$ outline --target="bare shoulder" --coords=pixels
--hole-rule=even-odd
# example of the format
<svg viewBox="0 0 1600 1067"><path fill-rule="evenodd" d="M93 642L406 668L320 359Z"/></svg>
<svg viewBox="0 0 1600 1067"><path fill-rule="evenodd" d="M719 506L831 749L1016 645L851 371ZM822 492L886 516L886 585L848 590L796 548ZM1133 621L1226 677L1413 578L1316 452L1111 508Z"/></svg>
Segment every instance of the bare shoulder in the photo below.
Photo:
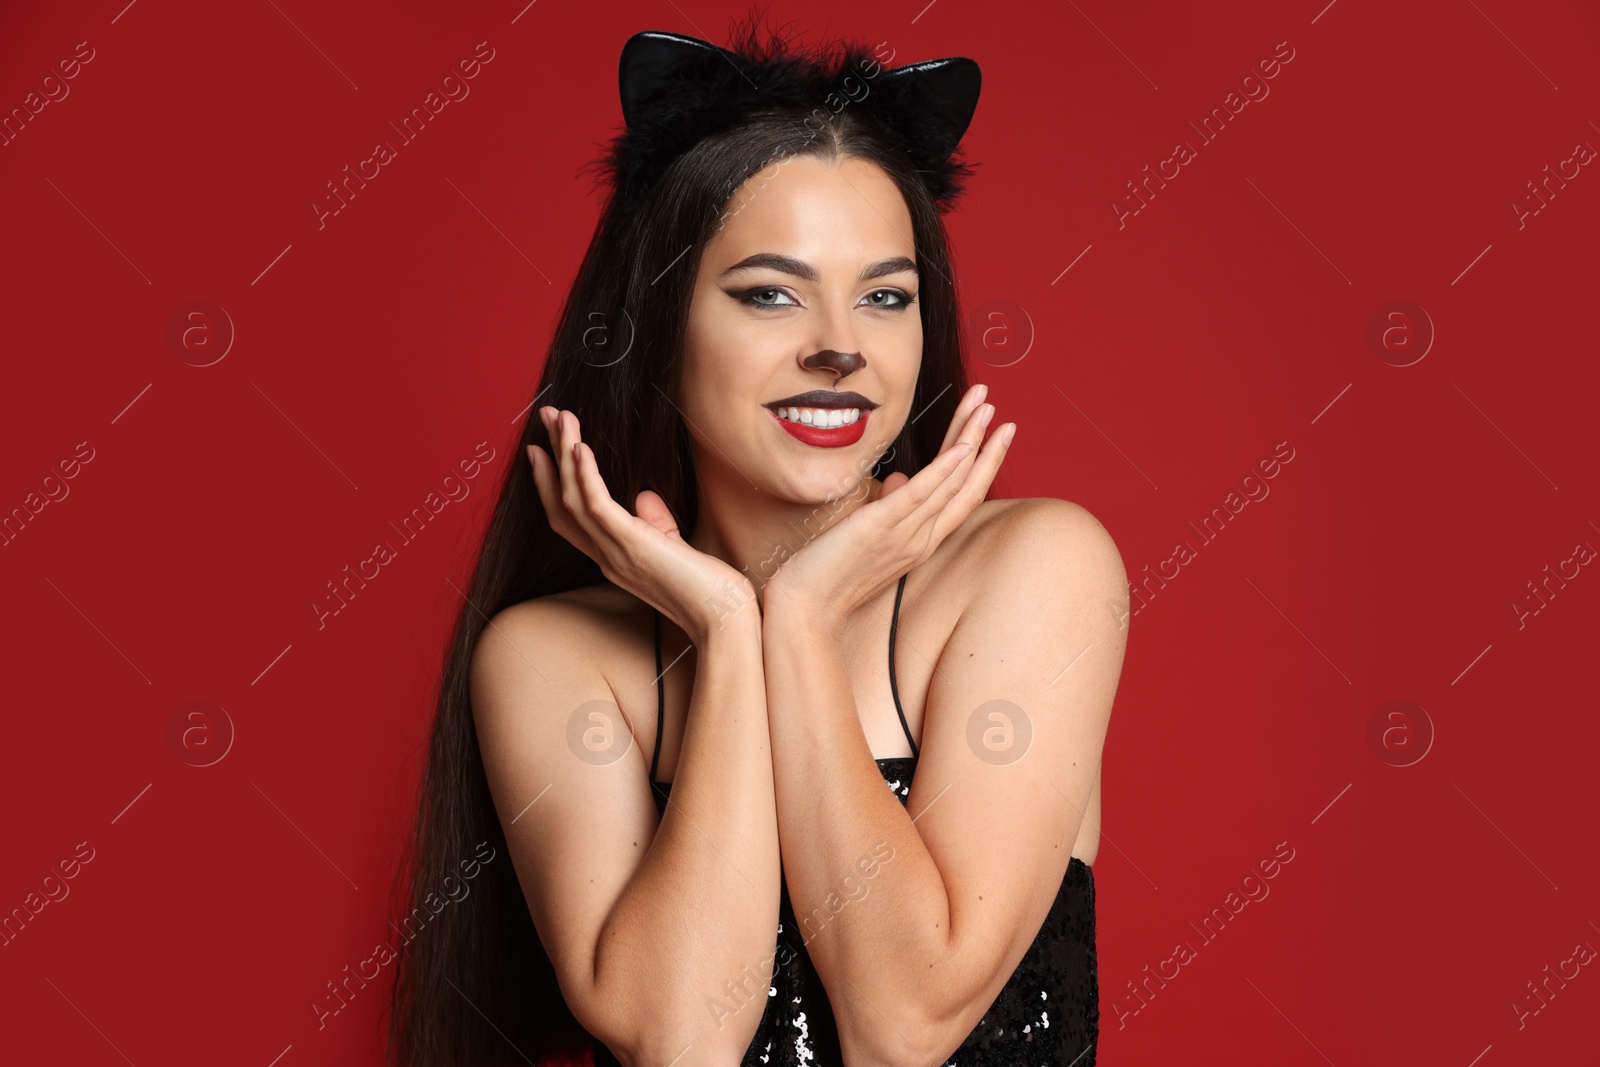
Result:
<svg viewBox="0 0 1600 1067"><path fill-rule="evenodd" d="M643 605L641 601L608 581L537 597L508 606L489 620L489 628L508 625L524 629L531 627L548 631L547 636L555 637L567 632L592 636L592 629L611 629L636 617Z"/></svg>
<svg viewBox="0 0 1600 1067"><path fill-rule="evenodd" d="M489 619L471 654L470 700L485 777L530 916L556 972L563 996L581 1025L598 1037L617 1033L619 1013L602 996L595 980L596 947L606 920L636 870L659 822L645 762L615 699L610 652L631 640L635 600L614 587L593 586L540 597L504 608Z"/></svg>
<svg viewBox="0 0 1600 1067"><path fill-rule="evenodd" d="M526 671L548 682L547 670L558 670L567 677L587 677L592 687L597 679L606 681L609 689L608 668L617 663L638 630L645 606L635 597L606 581L592 585L542 596L508 606L490 618L474 649L472 665L473 689L524 676Z"/></svg>
<svg viewBox="0 0 1600 1067"><path fill-rule="evenodd" d="M940 577L968 593L966 604L983 589L993 590L996 582L1011 576L1017 581L1062 578L1089 596L1110 588L1112 597L1126 593L1125 570L1121 555L1107 528L1088 510L1075 502L1049 497L986 500L981 502L960 528L952 533L930 559Z"/></svg>

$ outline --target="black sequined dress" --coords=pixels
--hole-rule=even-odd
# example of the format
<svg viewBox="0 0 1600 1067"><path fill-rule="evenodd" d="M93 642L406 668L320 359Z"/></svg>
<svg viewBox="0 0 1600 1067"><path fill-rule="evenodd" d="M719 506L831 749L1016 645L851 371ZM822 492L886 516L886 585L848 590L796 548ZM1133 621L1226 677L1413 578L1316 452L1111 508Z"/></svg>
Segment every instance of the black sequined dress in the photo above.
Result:
<svg viewBox="0 0 1600 1067"><path fill-rule="evenodd" d="M1096 950L1094 882L1091 867L1075 857L1070 860L1049 914L1009 980L967 1038L939 1067L1091 1067L1096 1061L1099 1011ZM839 1037L826 991L805 950L785 884L781 894L776 964L762 1018L741 1067L842 1067ZM914 756L876 759L881 775L902 804L906 804L918 758ZM656 620L658 693L660 701L656 747L651 772L658 809L664 813L671 784L654 781L664 721L664 682L660 680L660 618ZM894 646L905 576L898 587L889 645L889 670L895 705L913 752L918 752L901 709L894 671ZM595 1067L621 1067L604 1045L595 1041Z"/></svg>

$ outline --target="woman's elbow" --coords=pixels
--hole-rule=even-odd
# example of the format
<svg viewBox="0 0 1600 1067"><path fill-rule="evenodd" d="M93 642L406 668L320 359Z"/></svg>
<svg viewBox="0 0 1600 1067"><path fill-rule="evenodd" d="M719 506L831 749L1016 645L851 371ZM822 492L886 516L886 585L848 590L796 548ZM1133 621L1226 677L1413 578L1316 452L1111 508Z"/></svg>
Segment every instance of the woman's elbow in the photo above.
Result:
<svg viewBox="0 0 1600 1067"><path fill-rule="evenodd" d="M738 1067L749 1044L749 1034L741 1034L728 1022L707 1011L704 1003L696 1005L672 993L672 982L661 982L648 992L636 991L622 998L626 1003L606 999L605 993L595 993L581 1007L573 1006L573 1014L586 1031L603 1044L624 1067Z"/></svg>
<svg viewBox="0 0 1600 1067"><path fill-rule="evenodd" d="M961 1036L950 1042L951 1026L915 1010L903 1009L890 1016L867 1005L864 1014L857 1014L848 1022L838 1018L842 1058L845 1067L925 1067L946 1062L949 1052L960 1043Z"/></svg>

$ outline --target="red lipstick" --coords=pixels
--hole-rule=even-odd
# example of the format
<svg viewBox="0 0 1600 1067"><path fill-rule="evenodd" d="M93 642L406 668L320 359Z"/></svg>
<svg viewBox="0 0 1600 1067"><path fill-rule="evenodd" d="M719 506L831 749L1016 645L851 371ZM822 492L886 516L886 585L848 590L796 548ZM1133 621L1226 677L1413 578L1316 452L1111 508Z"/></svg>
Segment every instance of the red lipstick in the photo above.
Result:
<svg viewBox="0 0 1600 1067"><path fill-rule="evenodd" d="M769 408L775 421L793 437L809 445L828 448L849 446L861 440L871 410L862 409L858 419L853 423L832 428L809 425L784 419L776 411Z"/></svg>

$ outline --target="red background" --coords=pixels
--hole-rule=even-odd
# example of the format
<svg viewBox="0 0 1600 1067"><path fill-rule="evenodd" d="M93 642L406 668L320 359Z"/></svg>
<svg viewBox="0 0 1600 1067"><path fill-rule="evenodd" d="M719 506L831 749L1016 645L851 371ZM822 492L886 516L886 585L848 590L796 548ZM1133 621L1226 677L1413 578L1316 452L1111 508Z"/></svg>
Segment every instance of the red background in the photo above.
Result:
<svg viewBox="0 0 1600 1067"><path fill-rule="evenodd" d="M1600 949L1600 862L1595 853L1595 650L1600 582L1587 565L1519 627L1514 601L1583 542L1600 547L1592 328L1600 174L1587 165L1521 226L1511 204L1581 141L1600 147L1595 56L1600 14L1581 2L1308 3L992 5L773 4L773 20L892 44L898 63L961 53L980 60L986 85L966 149L981 171L950 222L966 310L1005 300L1017 310L974 351L974 375L1020 432L996 494L1074 499L1109 527L1136 582L1185 539L1197 552L1136 616L1105 755L1103 840L1097 863L1103 1063L1500 1064L1593 1063L1600 1023L1600 966L1588 965L1520 1029L1510 1003L1583 942ZM666 29L721 41L742 6L717 3L241 4L113 0L7 12L0 27L0 107L9 113L83 40L95 57L0 153L0 312L5 350L0 509L9 514L85 440L94 457L0 552L6 612L2 912L10 912L83 840L95 857L0 955L6 1061L84 1063L376 1063L382 990L373 984L319 1032L311 1002L379 941L443 646L495 480L509 461L551 326L599 209L581 167L619 123L615 60L632 31ZM309 204L484 40L495 53L457 101L320 230ZM495 452L483 475L320 631L309 605L482 442ZM187 766L168 739L169 722L192 699L220 704L237 735L220 763ZM224 359L200 368L167 338L173 314L199 298L224 308L236 335ZM1295 56L1209 145L1190 129L1284 40ZM1191 530L1281 441L1295 455L1210 545ZM1207 944L1192 929L1283 841L1296 851L1269 887ZM1110 204L1183 138L1199 155L1120 228ZM1437 336L1418 363L1419 321L1374 349L1367 323L1391 299L1421 306ZM1126 987L1182 940L1197 956L1141 1007ZM1369 741L1369 722L1390 699L1421 706L1385 743Z"/></svg>

